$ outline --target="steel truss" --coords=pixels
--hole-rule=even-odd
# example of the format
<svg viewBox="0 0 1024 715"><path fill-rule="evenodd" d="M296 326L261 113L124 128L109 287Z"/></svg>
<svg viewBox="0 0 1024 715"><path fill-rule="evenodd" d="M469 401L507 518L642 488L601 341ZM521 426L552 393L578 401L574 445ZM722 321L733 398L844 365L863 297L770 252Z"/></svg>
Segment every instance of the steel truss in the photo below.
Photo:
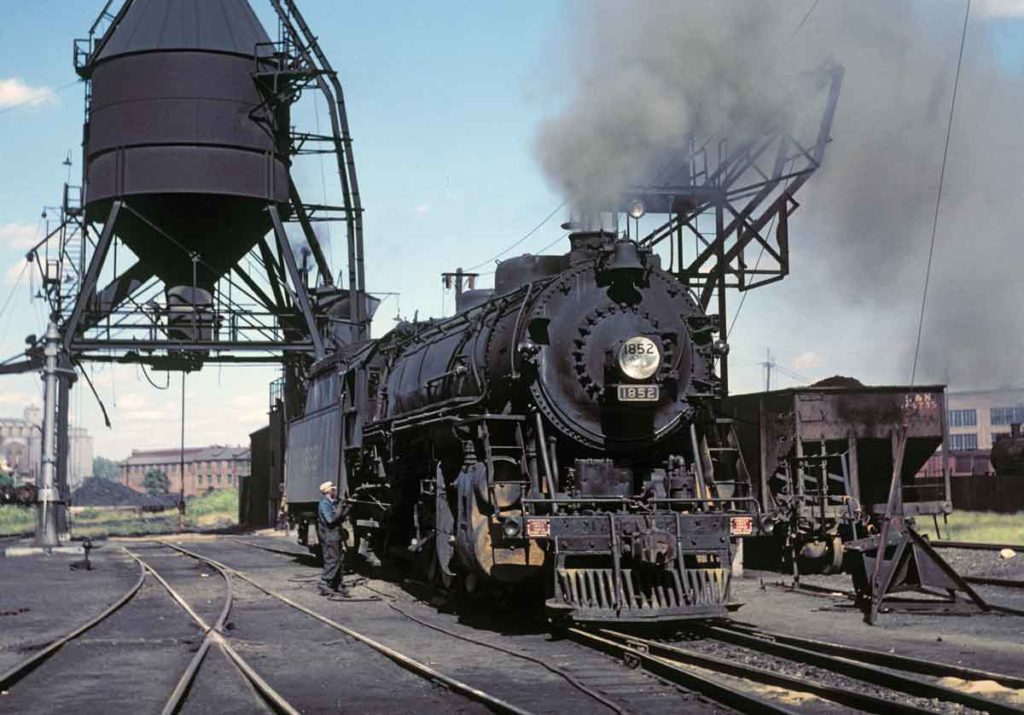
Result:
<svg viewBox="0 0 1024 715"><path fill-rule="evenodd" d="M788 219L799 205L793 196L821 166L833 122L844 73L842 66L833 63L821 69L823 106L814 134L808 141L781 127L733 147L727 139L687 136L683 155L665 167L657 178L644 185L631 187L624 196L627 202L642 199L648 213L669 215L667 220L638 241L650 249L667 242L672 272L684 283L697 292L702 309L710 312L712 300L717 296L720 336L726 338L726 290L733 287L743 292L781 280L789 273ZM720 366L724 393L728 388L728 363L723 354Z"/></svg>
<svg viewBox="0 0 1024 715"><path fill-rule="evenodd" d="M76 367L87 361L143 364L166 370L194 371L207 362L240 363L282 363L293 384L309 363L327 354L333 322L347 325L351 339L367 339L372 311L365 290L362 209L342 85L293 0L267 0L278 21L278 39L271 48L254 47L253 78L262 91L264 108L284 109L308 88L321 94L328 105L330 132L288 130L288 158L313 154L335 154L342 198L341 205L305 203L290 179L288 203L266 205L271 230L215 283L210 310L192 310L190 340L171 327L172 306L161 304L164 287L152 267L131 257L126 261L118 234L119 220L141 221L198 266L217 270L153 220L129 197L114 201L102 222L85 214L85 160L81 186L66 184L56 227L26 255L43 279L40 295L49 303L50 326L44 339L32 339L26 352L0 365L0 374L44 370L46 418L43 431L54 437L43 461L53 466L44 479L45 502L62 514L62 494L66 494L69 390L77 378ZM107 0L85 38L74 41L74 65L85 86L85 128L88 132L92 65L135 0ZM345 222L348 249L348 290L339 289L313 226L319 222ZM287 225L295 226L303 240L298 261L289 242ZM347 300L349 308L347 320L328 310ZM44 545L52 545L57 526L42 530ZM318 277L315 287L308 285L314 268ZM101 287L101 276L114 276Z"/></svg>

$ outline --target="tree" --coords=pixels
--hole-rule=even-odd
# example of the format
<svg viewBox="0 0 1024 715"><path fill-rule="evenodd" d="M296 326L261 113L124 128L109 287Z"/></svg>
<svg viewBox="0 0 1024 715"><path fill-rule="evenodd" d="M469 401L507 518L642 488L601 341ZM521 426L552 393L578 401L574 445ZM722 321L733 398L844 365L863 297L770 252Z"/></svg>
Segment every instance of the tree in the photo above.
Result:
<svg viewBox="0 0 1024 715"><path fill-rule="evenodd" d="M93 476L105 479L114 480L118 480L119 471L117 463L112 460L101 456L98 456L93 459Z"/></svg>
<svg viewBox="0 0 1024 715"><path fill-rule="evenodd" d="M168 494L170 487L170 481L166 474L162 471L154 469L150 469L145 473L142 485L148 494L154 495L159 494Z"/></svg>

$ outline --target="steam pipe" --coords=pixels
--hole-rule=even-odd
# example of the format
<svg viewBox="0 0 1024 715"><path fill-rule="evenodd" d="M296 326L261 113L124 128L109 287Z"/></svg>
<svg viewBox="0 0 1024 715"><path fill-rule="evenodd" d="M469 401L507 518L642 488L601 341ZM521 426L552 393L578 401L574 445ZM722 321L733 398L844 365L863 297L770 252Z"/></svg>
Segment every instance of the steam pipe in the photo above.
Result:
<svg viewBox="0 0 1024 715"><path fill-rule="evenodd" d="M552 512L558 514L558 509L554 477L549 456L546 447L542 416L539 412L535 412L535 421L537 433L536 438L543 465L545 472L545 477L552 504Z"/></svg>

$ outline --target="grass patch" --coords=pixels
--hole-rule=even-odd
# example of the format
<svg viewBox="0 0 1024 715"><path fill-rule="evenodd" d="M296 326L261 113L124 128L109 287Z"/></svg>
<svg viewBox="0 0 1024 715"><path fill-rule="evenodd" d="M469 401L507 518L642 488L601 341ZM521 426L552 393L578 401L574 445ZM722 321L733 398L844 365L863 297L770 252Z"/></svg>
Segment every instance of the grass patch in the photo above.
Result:
<svg viewBox="0 0 1024 715"><path fill-rule="evenodd" d="M0 507L0 536L15 535L33 531L35 527L35 510L32 508L14 505L4 505Z"/></svg>
<svg viewBox="0 0 1024 715"><path fill-rule="evenodd" d="M961 541L1018 544L1024 544L1024 513L1009 514L990 512L956 511L948 517L948 525L943 525L941 518L939 524L943 539ZM918 523L921 533L935 538L935 530L931 519L919 518Z"/></svg>
<svg viewBox="0 0 1024 715"><path fill-rule="evenodd" d="M141 513L134 510L96 507L86 507L72 511L71 519L71 537L93 537L172 533L177 531L178 522L177 508L154 513ZM225 528L237 524L239 498L237 489L231 489L212 492L186 500L186 511L185 528L195 530ZM0 536L20 534L33 531L35 527L35 509L10 505L0 506Z"/></svg>

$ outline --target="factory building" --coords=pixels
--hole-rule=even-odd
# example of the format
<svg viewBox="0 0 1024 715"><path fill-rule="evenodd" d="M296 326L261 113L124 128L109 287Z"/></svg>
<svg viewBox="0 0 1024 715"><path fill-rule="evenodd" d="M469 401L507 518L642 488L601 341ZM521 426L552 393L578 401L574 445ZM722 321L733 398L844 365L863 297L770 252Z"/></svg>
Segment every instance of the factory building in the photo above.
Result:
<svg viewBox="0 0 1024 715"><path fill-rule="evenodd" d="M22 418L0 418L0 454L19 483L35 483L40 473L42 456L41 429L42 416L40 408L36 406L25 407ZM86 477L92 476L93 448L93 439L86 429L72 426L69 430L68 485L72 491L78 487Z"/></svg>
<svg viewBox="0 0 1024 715"><path fill-rule="evenodd" d="M237 488L242 480L250 474L250 451L248 447L215 445L198 448L185 448L184 453L184 492L186 497L199 495L214 490ZM162 471L169 478L170 492L177 494L182 487L181 480L182 451L179 447L153 450L133 450L131 455L119 464L120 482L138 491L145 491L144 481L146 473L152 470Z"/></svg>
<svg viewBox="0 0 1024 715"><path fill-rule="evenodd" d="M972 391L952 391L948 392L950 451L990 450L998 436L1009 436L1011 424L1024 422L1024 388L1004 388L994 390Z"/></svg>
<svg viewBox="0 0 1024 715"><path fill-rule="evenodd" d="M1010 435L1012 423L1024 423L1024 388L1016 387L987 390L961 391L950 390L947 394L949 437L949 460L950 472L955 476L992 474L994 470L989 459L990 450L997 439ZM929 461L923 471L924 476L937 476L941 474L941 458L938 451Z"/></svg>

